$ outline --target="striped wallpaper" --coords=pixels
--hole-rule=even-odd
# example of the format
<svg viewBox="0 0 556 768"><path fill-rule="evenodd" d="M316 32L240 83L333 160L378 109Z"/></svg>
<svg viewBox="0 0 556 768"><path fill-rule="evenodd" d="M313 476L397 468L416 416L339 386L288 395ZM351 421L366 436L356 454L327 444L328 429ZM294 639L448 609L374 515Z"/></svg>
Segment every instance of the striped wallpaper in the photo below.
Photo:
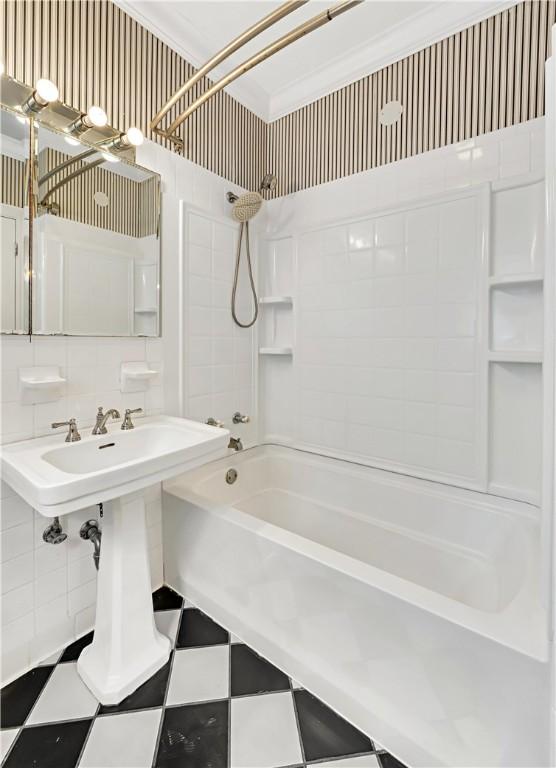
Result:
<svg viewBox="0 0 556 768"><path fill-rule="evenodd" d="M153 115L194 71L193 66L108 0L1 0L0 5L0 55L8 74L30 85L40 77L48 77L58 84L61 100L84 112L92 104L99 104L106 110L110 124L121 131L135 124L150 138L148 126ZM194 162L244 187L258 188L263 172L266 126L263 120L222 91L182 127L181 137L186 143L186 156ZM198 97L208 84L206 79L199 83L175 109L181 108ZM157 136L150 137L170 148L170 143Z"/></svg>
<svg viewBox="0 0 556 768"><path fill-rule="evenodd" d="M48 198L48 202L57 202L60 207L60 217L134 237L142 237L158 233L159 193L159 180L156 176L141 182L135 181L101 167L96 167L73 179L58 189ZM39 177L70 156L49 148L39 152L38 163ZM50 186L67 176L85 163L80 163L70 167L40 188L41 197L47 193ZM95 202L94 195L96 191L104 192L108 198L108 206L100 206Z"/></svg>
<svg viewBox="0 0 556 768"><path fill-rule="evenodd" d="M549 54L550 27L556 22L556 0L535 0L521 3L424 49L293 112L269 125L266 167L276 174L278 181L274 196L284 195L544 115L544 63ZM378 114L384 103L399 98L404 108L402 117L393 127L382 127L378 121Z"/></svg>
<svg viewBox="0 0 556 768"><path fill-rule="evenodd" d="M544 111L544 62L549 53L549 29L556 20L556 0L527 0L320 99L268 125L222 91L194 114L181 129L187 158L241 186L257 189L264 172L275 172L279 182L271 196L283 195L543 115ZM9 74L29 84L44 75L58 83L62 99L82 111L95 102L105 107L111 124L122 130L135 123L149 136L148 123L156 111L193 71L190 64L108 0L3 0L0 11L2 56ZM400 122L388 129L378 124L378 112L385 102L397 97L405 108ZM201 93L207 85L207 79L192 90L171 116Z"/></svg>
<svg viewBox="0 0 556 768"><path fill-rule="evenodd" d="M18 207L23 207L27 202L25 198L26 193L25 182L26 177L25 170L25 162L6 155L0 155L0 172L1 176L0 193L0 203L6 204Z"/></svg>

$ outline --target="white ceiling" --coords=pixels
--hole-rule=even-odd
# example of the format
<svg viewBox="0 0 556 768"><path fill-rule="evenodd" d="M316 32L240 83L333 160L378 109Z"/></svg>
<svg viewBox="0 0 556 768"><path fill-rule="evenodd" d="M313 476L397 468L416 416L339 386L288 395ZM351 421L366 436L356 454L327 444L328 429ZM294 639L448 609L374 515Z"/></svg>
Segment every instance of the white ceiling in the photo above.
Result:
<svg viewBox="0 0 556 768"><path fill-rule="evenodd" d="M515 3L517 0L366 0L358 6L294 43L247 73L227 88L228 92L265 120L271 121L377 69ZM199 66L247 28L281 4L268 0L116 0L117 4L193 64ZM334 5L334 1L312 0L280 21L239 50L210 74L216 79L276 38L321 11Z"/></svg>

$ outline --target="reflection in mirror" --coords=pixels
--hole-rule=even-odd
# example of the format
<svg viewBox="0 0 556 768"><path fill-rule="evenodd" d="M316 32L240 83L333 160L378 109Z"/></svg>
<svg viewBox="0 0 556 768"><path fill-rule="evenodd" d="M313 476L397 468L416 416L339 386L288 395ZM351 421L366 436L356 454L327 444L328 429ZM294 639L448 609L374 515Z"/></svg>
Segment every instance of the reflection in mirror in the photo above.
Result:
<svg viewBox="0 0 556 768"><path fill-rule="evenodd" d="M1 329L3 333L28 333L28 263L29 227L27 183L29 148L29 120L1 107L0 113L1 195L0 204L1 248L0 255L2 268L0 296L1 306Z"/></svg>
<svg viewBox="0 0 556 768"><path fill-rule="evenodd" d="M108 336L156 336L159 332L159 176L112 154L41 125L38 130L38 155L36 164L37 214L33 227L33 333Z"/></svg>

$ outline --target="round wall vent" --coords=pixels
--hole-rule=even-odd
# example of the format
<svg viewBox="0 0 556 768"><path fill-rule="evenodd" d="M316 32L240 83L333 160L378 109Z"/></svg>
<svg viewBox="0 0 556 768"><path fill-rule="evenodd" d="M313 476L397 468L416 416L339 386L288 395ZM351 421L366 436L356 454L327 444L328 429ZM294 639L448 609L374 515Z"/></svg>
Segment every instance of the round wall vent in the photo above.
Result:
<svg viewBox="0 0 556 768"><path fill-rule="evenodd" d="M109 203L109 199L107 194L102 191L95 191L93 196L96 204L101 207L107 207Z"/></svg>
<svg viewBox="0 0 556 768"><path fill-rule="evenodd" d="M395 123L399 120L403 112L403 107L400 101L396 100L393 100L386 103L380 111L379 116L379 121L382 125L387 126L393 125Z"/></svg>

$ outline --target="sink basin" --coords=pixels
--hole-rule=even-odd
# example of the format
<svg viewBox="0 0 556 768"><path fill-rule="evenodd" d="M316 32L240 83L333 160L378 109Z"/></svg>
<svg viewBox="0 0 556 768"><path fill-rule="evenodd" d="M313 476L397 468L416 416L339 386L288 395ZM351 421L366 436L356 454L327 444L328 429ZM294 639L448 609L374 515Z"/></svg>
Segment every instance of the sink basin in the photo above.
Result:
<svg viewBox="0 0 556 768"><path fill-rule="evenodd" d="M139 421L134 430L122 431L117 424L105 435L82 435L82 441L75 443L65 443L60 434L3 446L2 455L2 478L32 506L47 517L57 516L97 503L104 502L155 483L223 454L229 437L227 430L175 417L158 417Z"/></svg>
<svg viewBox="0 0 556 768"><path fill-rule="evenodd" d="M105 435L83 436L81 442L65 443L61 434L5 445L0 455L3 479L32 506L47 517L57 516L103 502L102 535L100 554L94 639L82 652L77 663L77 671L101 704L114 705L130 694L166 663L170 653L170 642L155 626L151 598L151 584L143 488L225 454L229 434L227 430L173 417L158 417L139 421L134 430L122 431L117 424Z"/></svg>

